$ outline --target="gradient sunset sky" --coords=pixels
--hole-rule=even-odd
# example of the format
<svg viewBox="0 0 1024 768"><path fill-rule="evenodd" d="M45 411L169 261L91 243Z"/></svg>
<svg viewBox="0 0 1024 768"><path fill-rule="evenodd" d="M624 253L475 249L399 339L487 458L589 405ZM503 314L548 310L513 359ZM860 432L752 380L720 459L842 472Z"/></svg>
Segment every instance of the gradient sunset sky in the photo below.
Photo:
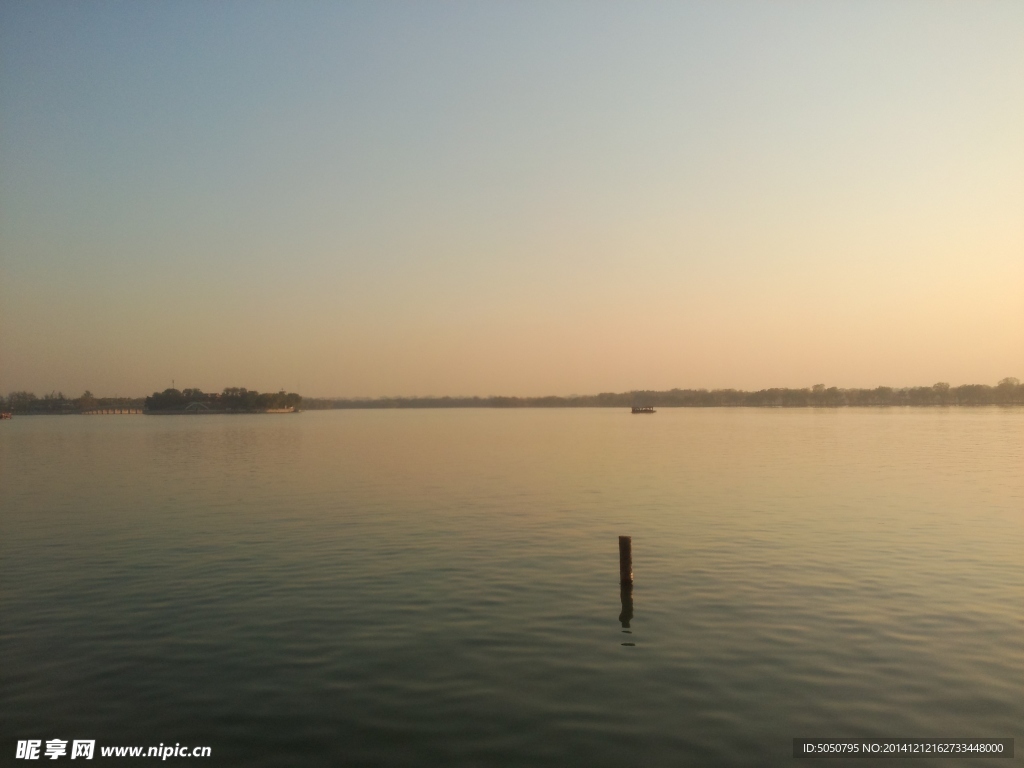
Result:
<svg viewBox="0 0 1024 768"><path fill-rule="evenodd" d="M642 388L854 386L986 383L1024 374L1024 1L832 2L63 2L0 2L0 390L139 395L170 387L290 389L314 396L581 394Z"/></svg>

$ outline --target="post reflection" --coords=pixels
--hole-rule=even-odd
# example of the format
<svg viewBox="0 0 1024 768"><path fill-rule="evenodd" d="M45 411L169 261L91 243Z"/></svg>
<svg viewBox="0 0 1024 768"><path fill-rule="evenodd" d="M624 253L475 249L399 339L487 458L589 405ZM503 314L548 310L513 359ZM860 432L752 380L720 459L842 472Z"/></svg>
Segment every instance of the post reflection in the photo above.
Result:
<svg viewBox="0 0 1024 768"><path fill-rule="evenodd" d="M627 630L630 626L630 622L633 618L633 611L634 607L633 602L633 584L622 584L620 588L621 611L619 618L622 627Z"/></svg>

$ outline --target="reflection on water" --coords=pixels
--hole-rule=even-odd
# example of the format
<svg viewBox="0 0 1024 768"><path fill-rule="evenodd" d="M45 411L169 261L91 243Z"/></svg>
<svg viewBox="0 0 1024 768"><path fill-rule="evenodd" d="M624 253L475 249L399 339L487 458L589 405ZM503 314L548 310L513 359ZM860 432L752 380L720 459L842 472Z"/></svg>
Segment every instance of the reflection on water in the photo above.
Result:
<svg viewBox="0 0 1024 768"><path fill-rule="evenodd" d="M794 736L1018 736L1024 717L1021 597L1024 592L1024 408L891 410L666 409L643 421L612 409L309 412L292 417L210 416L200 419L32 417L0 425L0 701L7 751L18 738L96 739L98 745L175 743L211 745L218 766L566 766L791 765ZM620 626L612 627L609 602L616 580L612 542L625 530L641 545L641 647L623 651L621 633L633 633L633 591L620 586Z"/></svg>
<svg viewBox="0 0 1024 768"><path fill-rule="evenodd" d="M634 616L633 589L633 584L620 584L620 589L621 611L618 619L624 629L630 629L630 623Z"/></svg>

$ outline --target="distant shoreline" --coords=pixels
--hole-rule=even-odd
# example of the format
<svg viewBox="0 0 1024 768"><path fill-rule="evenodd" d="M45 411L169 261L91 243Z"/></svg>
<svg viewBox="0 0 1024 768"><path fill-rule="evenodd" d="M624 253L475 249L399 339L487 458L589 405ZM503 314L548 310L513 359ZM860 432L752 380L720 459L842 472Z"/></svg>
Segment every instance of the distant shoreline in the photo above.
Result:
<svg viewBox="0 0 1024 768"><path fill-rule="evenodd" d="M580 396L508 397L424 397L360 399L352 398L303 398L303 410L433 408L557 408L592 407L630 408L640 406L667 408L684 407L838 408L843 407L937 407L999 405L1024 405L1024 386L1016 378L1006 378L995 386L966 384L955 388L943 383L928 387L856 389L827 388L822 385L801 389L772 388L752 392L732 389L708 390L690 390L676 389L661 391L648 390Z"/></svg>
<svg viewBox="0 0 1024 768"><path fill-rule="evenodd" d="M295 413L301 409L302 397L296 393L276 392L264 393L237 387L229 387L218 393L206 393L199 389L167 389L145 398L98 398L88 391L78 398L66 398L62 392L52 392L39 399L31 392L12 392L5 398L0 398L0 412L9 412L19 415L125 415L133 414L160 415L263 414Z"/></svg>
<svg viewBox="0 0 1024 768"><path fill-rule="evenodd" d="M648 390L576 396L510 397L502 396L472 397L304 398L295 393L260 393L242 388L227 388L222 393L210 394L195 390L166 390L146 398L95 398L88 392L78 399L66 399L62 393L52 393L40 399L30 392L13 392L5 399L0 397L0 410L20 415L62 415L122 412L143 412L149 415L192 415L258 413L288 413L311 410L486 408L621 408L644 407L669 408L684 407L831 408L854 407L963 407L1024 405L1024 384L1011 376L994 385L971 384L954 387L942 382L929 387L894 388L882 386L871 389L827 387L820 385L802 389L776 388L748 391L729 389L696 389Z"/></svg>

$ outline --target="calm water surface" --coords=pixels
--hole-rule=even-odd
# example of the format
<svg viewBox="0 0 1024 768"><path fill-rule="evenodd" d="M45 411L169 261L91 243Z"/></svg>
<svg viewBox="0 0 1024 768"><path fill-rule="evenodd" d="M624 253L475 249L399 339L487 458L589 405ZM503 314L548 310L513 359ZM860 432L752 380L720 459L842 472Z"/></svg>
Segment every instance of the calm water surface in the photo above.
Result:
<svg viewBox="0 0 1024 768"><path fill-rule="evenodd" d="M15 739L95 739L99 745L209 744L215 766L569 766L790 765L792 737L1016 737L1018 756L1024 747L1024 409L813 410L677 409L640 417L615 409L313 412L286 416L142 417L26 417L0 424L0 700L3 764L13 763ZM632 534L636 582L630 634L620 624L617 535ZM1015 760L935 761L935 765L1022 765Z"/></svg>

